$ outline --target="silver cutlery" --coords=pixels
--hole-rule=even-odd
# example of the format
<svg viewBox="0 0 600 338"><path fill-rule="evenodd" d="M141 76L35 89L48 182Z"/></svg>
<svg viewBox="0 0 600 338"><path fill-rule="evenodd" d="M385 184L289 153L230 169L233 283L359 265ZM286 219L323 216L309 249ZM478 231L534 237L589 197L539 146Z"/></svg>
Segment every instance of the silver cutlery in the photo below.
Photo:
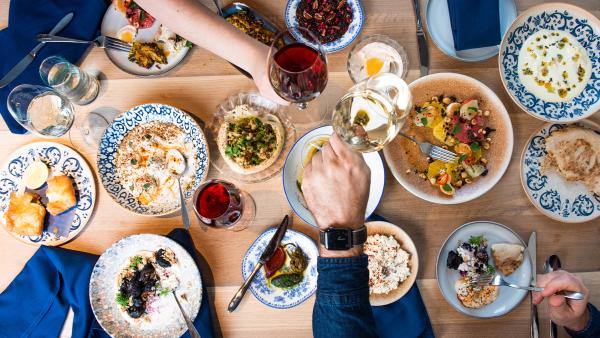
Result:
<svg viewBox="0 0 600 338"><path fill-rule="evenodd" d="M93 40L88 41L52 35L53 34L39 34L37 37L38 41L46 43L70 43L87 44L91 44L97 47L111 49L120 51L129 52L132 46L132 45L122 40L106 36L99 36Z"/></svg>
<svg viewBox="0 0 600 338"><path fill-rule="evenodd" d="M552 255L546 260L544 268L546 274L547 273L548 273L562 269L561 268L561 262L558 256L556 255ZM553 338L557 338L558 336L557 329L557 325L551 319L550 321L550 337Z"/></svg>
<svg viewBox="0 0 600 338"><path fill-rule="evenodd" d="M403 137L407 138L415 143L419 146L421 152L432 158L436 160L440 160L446 162L453 162L459 159L455 153L438 146L433 145L427 142L418 142L416 139L401 132L397 133Z"/></svg>
<svg viewBox="0 0 600 338"><path fill-rule="evenodd" d="M200 335L190 319L185 312L179 301L175 292L175 290L172 290L172 294L185 321L188 328L189 333L192 338L200 338Z"/></svg>
<svg viewBox="0 0 600 338"><path fill-rule="evenodd" d="M10 83L24 71L31 63L36 57L40 50L46 45L43 41L37 45L20 61L0 80L0 88L4 87ZM71 21L73 17L73 13L71 12L64 16L54 27L49 34L52 35L56 34L63 30Z"/></svg>
<svg viewBox="0 0 600 338"><path fill-rule="evenodd" d="M416 26L416 31L418 47L420 64L420 76L422 77L428 74L429 70L429 57L427 43L425 35L423 30L422 25L420 14L420 9L419 0L413 0L413 6L415 14Z"/></svg>
<svg viewBox="0 0 600 338"><path fill-rule="evenodd" d="M503 279L501 275L495 274L497 275L491 275L479 276L471 280L471 285L482 286L490 285L495 286L505 286L513 288L531 291L537 292L541 292L545 289L541 287L529 286L520 286L509 282ZM579 292L562 291L555 294L570 299L576 300L580 300L584 299L585 295Z"/></svg>
<svg viewBox="0 0 600 338"><path fill-rule="evenodd" d="M286 215L261 255L253 270L250 275L236 293L230 302L228 306L228 312L233 312L238 306L250 285L253 279L256 274L261 268L273 255L280 244L287 230L289 222L289 217Z"/></svg>
<svg viewBox="0 0 600 338"><path fill-rule="evenodd" d="M185 199L181 185L181 178L183 174L187 168L185 157L176 149L172 149L167 152L166 158L168 167L172 176L177 179L177 183L179 192L180 202L181 207L182 221L185 229L189 230L190 226L190 222Z"/></svg>
<svg viewBox="0 0 600 338"><path fill-rule="evenodd" d="M218 0L213 0L214 3L216 7L218 15L222 17L223 17L223 14L222 9L220 3L220 1Z"/></svg>
<svg viewBox="0 0 600 338"><path fill-rule="evenodd" d="M533 230L528 241L528 246L527 250L531 261L532 275L532 285L536 285L537 280L536 257L537 259L536 240L536 232ZM530 336L533 338L539 338L539 322L538 317L537 306L533 302L533 293L530 293L531 311L531 317Z"/></svg>

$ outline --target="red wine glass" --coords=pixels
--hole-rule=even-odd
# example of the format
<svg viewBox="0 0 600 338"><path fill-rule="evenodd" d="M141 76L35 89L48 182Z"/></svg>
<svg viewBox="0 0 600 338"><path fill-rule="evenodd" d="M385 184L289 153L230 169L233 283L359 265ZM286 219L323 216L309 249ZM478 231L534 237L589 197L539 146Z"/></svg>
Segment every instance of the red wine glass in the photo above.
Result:
<svg viewBox="0 0 600 338"><path fill-rule="evenodd" d="M194 210L199 220L204 224L210 226L230 229L228 230L239 231L247 228L254 218L255 212L255 205L252 197L248 194L242 191L233 184L222 180L214 179L206 182L197 189L194 195L193 202Z"/></svg>

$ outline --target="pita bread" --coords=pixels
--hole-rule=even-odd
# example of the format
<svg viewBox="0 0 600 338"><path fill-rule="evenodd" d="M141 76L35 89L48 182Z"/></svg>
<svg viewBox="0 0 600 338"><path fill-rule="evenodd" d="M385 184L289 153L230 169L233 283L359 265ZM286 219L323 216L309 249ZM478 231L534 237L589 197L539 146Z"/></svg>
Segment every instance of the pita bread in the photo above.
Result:
<svg viewBox="0 0 600 338"><path fill-rule="evenodd" d="M508 277L510 275L519 268L523 261L523 253L525 248L521 245L517 244L499 243L501 244L494 244L491 246L492 254L496 268L501 271L501 273Z"/></svg>

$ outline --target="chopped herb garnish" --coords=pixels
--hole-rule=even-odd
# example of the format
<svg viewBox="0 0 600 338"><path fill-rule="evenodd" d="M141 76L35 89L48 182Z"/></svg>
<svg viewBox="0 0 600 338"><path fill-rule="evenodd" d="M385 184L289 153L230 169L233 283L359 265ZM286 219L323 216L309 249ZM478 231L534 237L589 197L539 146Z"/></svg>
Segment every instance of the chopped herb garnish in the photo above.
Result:
<svg viewBox="0 0 600 338"><path fill-rule="evenodd" d="M145 136L144 134L144 138L149 139L151 139L152 136L150 134L146 134Z"/></svg>
<svg viewBox="0 0 600 338"><path fill-rule="evenodd" d="M465 154L461 154L458 160L458 162L459 164L464 162L464 161L467 157L467 155Z"/></svg>
<svg viewBox="0 0 600 338"><path fill-rule="evenodd" d="M446 184L442 186L442 188L443 190L448 192L452 191L452 188L450 184Z"/></svg>
<svg viewBox="0 0 600 338"><path fill-rule="evenodd" d="M468 110L475 111L475 112L479 110L475 107L468 107Z"/></svg>
<svg viewBox="0 0 600 338"><path fill-rule="evenodd" d="M428 122L427 118L423 117L421 119L421 124L422 122L423 126L427 126Z"/></svg>
<svg viewBox="0 0 600 338"><path fill-rule="evenodd" d="M452 133L453 135L457 135L458 134L462 131L462 127L460 123L457 123L454 127Z"/></svg>
<svg viewBox="0 0 600 338"><path fill-rule="evenodd" d="M471 236L469 240L469 243L475 245L479 246L480 245L484 242L484 238L482 234L481 236Z"/></svg>
<svg viewBox="0 0 600 338"><path fill-rule="evenodd" d="M116 296L116 301L120 306L124 306L124 307L129 305L129 299L125 296L119 292Z"/></svg>
<svg viewBox="0 0 600 338"><path fill-rule="evenodd" d="M131 269L136 269L138 265L142 263L143 258L140 256L134 256L131 261L130 266Z"/></svg>
<svg viewBox="0 0 600 338"><path fill-rule="evenodd" d="M496 271L494 267L490 265L488 265L487 270L488 271L486 271L488 275L492 275L495 274L495 270Z"/></svg>
<svg viewBox="0 0 600 338"><path fill-rule="evenodd" d="M475 142L471 144L470 147L472 151L480 151L480 146L478 142Z"/></svg>
<svg viewBox="0 0 600 338"><path fill-rule="evenodd" d="M135 159L131 159L130 161L131 165L137 165L138 161Z"/></svg>
<svg viewBox="0 0 600 338"><path fill-rule="evenodd" d="M192 42L188 40L186 40L185 47L188 48L192 48L194 46Z"/></svg>
<svg viewBox="0 0 600 338"><path fill-rule="evenodd" d="M169 288L161 288L159 292L160 297L161 296L165 296L172 292L171 291Z"/></svg>
<svg viewBox="0 0 600 338"><path fill-rule="evenodd" d="M145 183L143 186L144 189L146 190L150 188L151 186L151 184L149 183Z"/></svg>

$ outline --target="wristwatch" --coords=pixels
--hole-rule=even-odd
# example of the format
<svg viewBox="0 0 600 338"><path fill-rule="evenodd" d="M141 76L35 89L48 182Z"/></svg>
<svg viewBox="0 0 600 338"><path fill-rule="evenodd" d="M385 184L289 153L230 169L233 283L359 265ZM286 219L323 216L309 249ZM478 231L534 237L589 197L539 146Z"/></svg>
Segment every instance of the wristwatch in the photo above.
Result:
<svg viewBox="0 0 600 338"><path fill-rule="evenodd" d="M320 243L328 250L348 250L356 246L364 244L367 238L367 228L363 225L360 229L338 228L330 228L320 231Z"/></svg>

